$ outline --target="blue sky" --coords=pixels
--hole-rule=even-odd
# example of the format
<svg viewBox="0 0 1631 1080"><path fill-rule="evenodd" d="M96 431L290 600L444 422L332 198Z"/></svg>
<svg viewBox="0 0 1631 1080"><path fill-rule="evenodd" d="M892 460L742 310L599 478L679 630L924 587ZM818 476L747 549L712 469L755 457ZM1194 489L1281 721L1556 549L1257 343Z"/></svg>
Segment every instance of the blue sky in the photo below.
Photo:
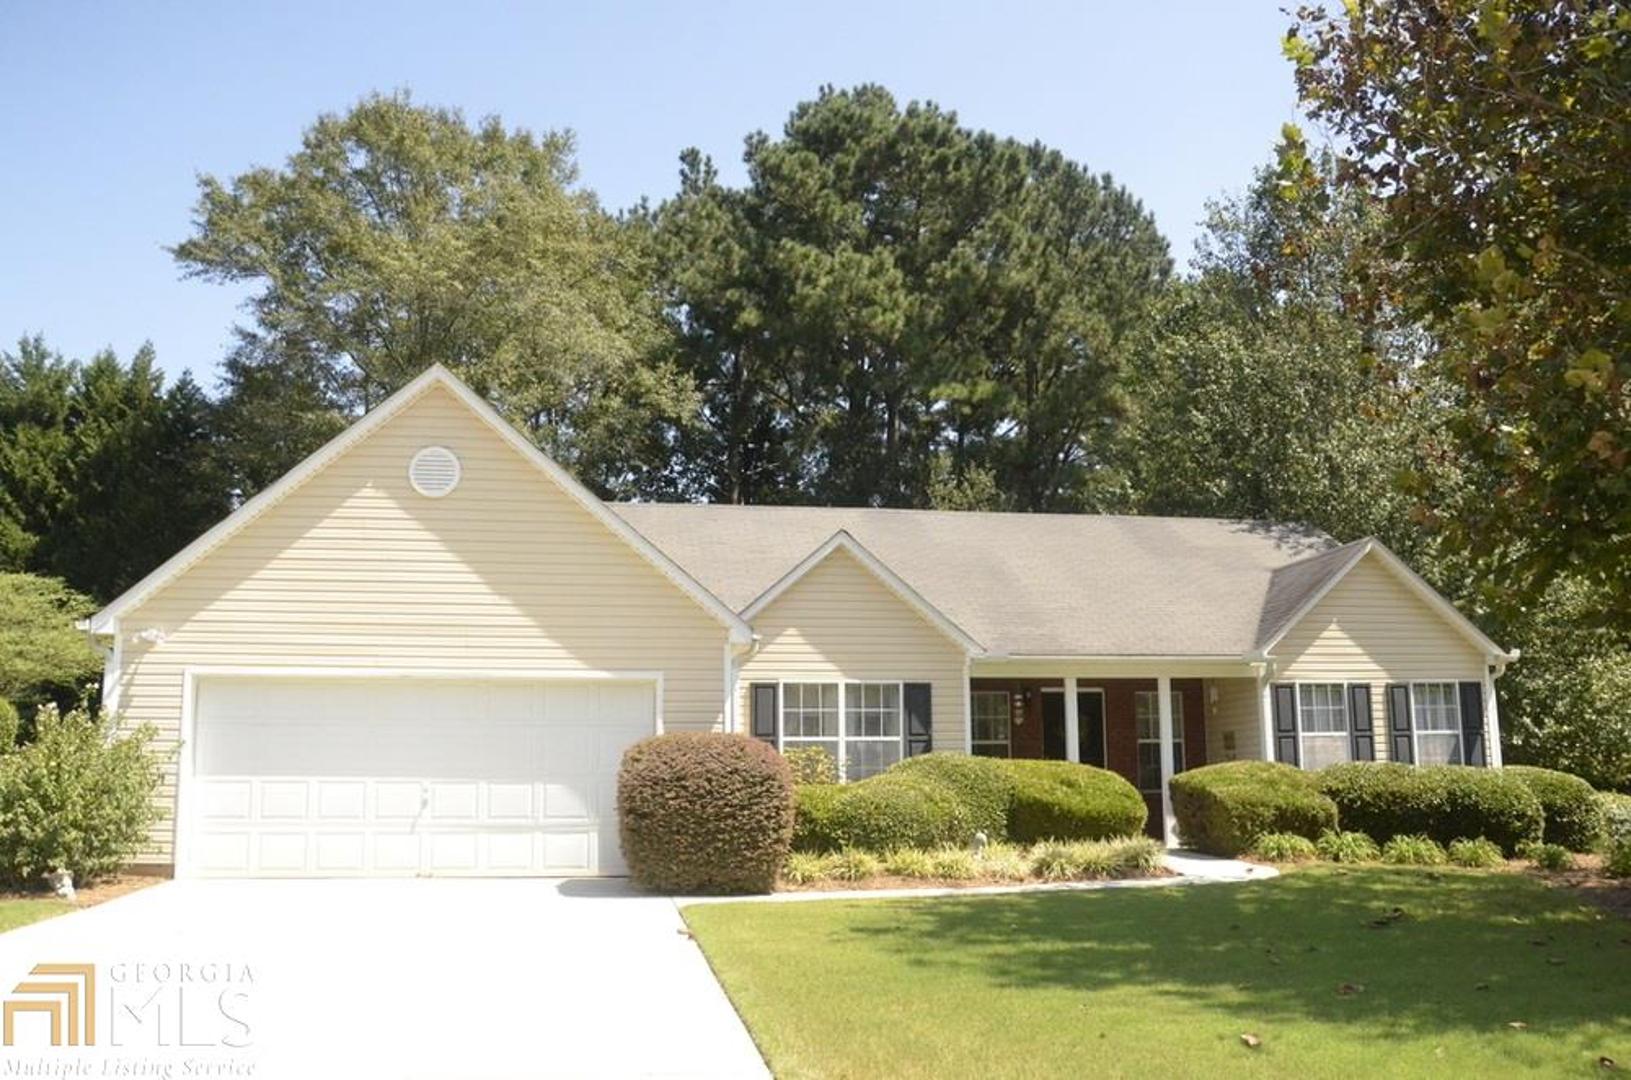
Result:
<svg viewBox="0 0 1631 1080"><path fill-rule="evenodd" d="M1076 3L847 2L795 3L317 3L101 5L33 0L8 4L0 15L0 147L0 348L33 331L72 356L112 345L124 357L148 339L170 372L189 368L209 387L245 293L181 278L164 247L187 236L197 173L227 174L284 159L317 113L342 110L369 91L409 88L418 101L500 116L512 126L576 131L582 180L613 209L673 192L679 151L693 144L715 157L728 181L741 178L741 139L754 129L777 131L791 108L824 84L882 83L902 101L928 98L957 111L965 124L1028 140L1037 138L1095 169L1109 171L1144 201L1185 262L1207 199L1240 189L1269 157L1281 123L1295 116L1291 69L1279 54L1280 0L1080 0Z"/></svg>

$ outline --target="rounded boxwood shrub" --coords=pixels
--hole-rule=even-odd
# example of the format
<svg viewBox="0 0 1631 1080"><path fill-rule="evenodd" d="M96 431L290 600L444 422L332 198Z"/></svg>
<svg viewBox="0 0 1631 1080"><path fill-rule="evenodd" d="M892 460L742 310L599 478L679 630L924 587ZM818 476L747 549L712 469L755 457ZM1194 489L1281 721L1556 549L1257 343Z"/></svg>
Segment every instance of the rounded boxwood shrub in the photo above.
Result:
<svg viewBox="0 0 1631 1080"><path fill-rule="evenodd" d="M952 788L930 777L886 772L861 781L837 786L838 794L829 817L830 838L836 849L857 848L883 853L904 847L935 848L943 845L968 843L974 832L968 810Z"/></svg>
<svg viewBox="0 0 1631 1080"><path fill-rule="evenodd" d="M835 830L834 821L835 812L845 790L838 784L795 785L794 794L795 818L791 849L798 852L820 853L834 851L841 846Z"/></svg>
<svg viewBox="0 0 1631 1080"><path fill-rule="evenodd" d="M1337 827L1338 815L1335 804L1321 793L1314 775L1287 764L1257 761L1235 761L1200 767L1177 774L1172 780L1171 795L1179 832L1185 846L1205 853L1230 857L1250 849L1257 839L1267 833L1289 833L1311 839Z"/></svg>
<svg viewBox="0 0 1631 1080"><path fill-rule="evenodd" d="M1595 789L1583 779L1568 773L1532 766L1515 765L1506 767L1503 771L1520 779L1541 804L1544 818L1543 842L1558 844L1574 852L1588 852L1594 850L1600 842L1604 823L1602 810Z"/></svg>
<svg viewBox="0 0 1631 1080"><path fill-rule="evenodd" d="M659 735L634 744L623 756L617 783L622 848L633 879L644 888L671 892L769 892L789 852L793 826L793 785L786 761L766 743L740 735L682 732Z"/></svg>
<svg viewBox="0 0 1631 1080"><path fill-rule="evenodd" d="M1007 835L1008 819L1016 785L1013 773L1000 760L963 754L930 753L906 759L888 770L888 775L917 777L939 782L953 791L966 809L970 828L986 834L988 840L998 840Z"/></svg>
<svg viewBox="0 0 1631 1080"><path fill-rule="evenodd" d="M1009 808L1008 837L1016 842L1029 843L1046 840L1092 840L1141 834L1148 814L1144 799L1128 780L1108 770L1072 762L1012 759L1001 763L1014 779L1014 794Z"/></svg>
<svg viewBox="0 0 1631 1080"><path fill-rule="evenodd" d="M1394 763L1347 763L1327 767L1318 773L1319 788L1335 802L1343 828L1363 831L1382 844L1398 835L1424 835L1444 845L1455 839L1486 837L1510 855L1523 842L1540 840L1545 817L1541 805L1522 780L1502 770L1464 766L1411 766Z"/></svg>

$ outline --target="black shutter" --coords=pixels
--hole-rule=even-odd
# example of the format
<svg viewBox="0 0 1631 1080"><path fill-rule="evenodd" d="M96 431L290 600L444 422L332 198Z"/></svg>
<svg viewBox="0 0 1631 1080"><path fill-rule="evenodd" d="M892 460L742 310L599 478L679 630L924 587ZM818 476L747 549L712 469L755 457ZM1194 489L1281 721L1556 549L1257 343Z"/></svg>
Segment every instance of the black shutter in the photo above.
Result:
<svg viewBox="0 0 1631 1080"><path fill-rule="evenodd" d="M1273 717L1275 733L1275 760L1294 765L1300 765L1297 733L1295 687L1291 684L1274 684L1273 689Z"/></svg>
<svg viewBox="0 0 1631 1080"><path fill-rule="evenodd" d="M932 750L932 702L931 685L927 683L905 683L903 689L905 721L904 752L907 757L928 753Z"/></svg>
<svg viewBox="0 0 1631 1080"><path fill-rule="evenodd" d="M1407 684L1389 684L1386 689L1386 708L1389 736L1390 760L1407 764L1414 763L1410 692Z"/></svg>
<svg viewBox="0 0 1631 1080"><path fill-rule="evenodd" d="M750 731L753 737L763 740L775 747L777 739L778 685L774 683L753 683L750 687L751 716Z"/></svg>
<svg viewBox="0 0 1631 1080"><path fill-rule="evenodd" d="M1351 758L1355 761L1375 761L1375 744L1370 685L1366 684L1350 684L1347 688L1351 726Z"/></svg>
<svg viewBox="0 0 1631 1080"><path fill-rule="evenodd" d="M1487 764L1484 740L1484 726L1482 688L1479 682L1460 682L1459 693L1464 755L1465 765L1482 766Z"/></svg>

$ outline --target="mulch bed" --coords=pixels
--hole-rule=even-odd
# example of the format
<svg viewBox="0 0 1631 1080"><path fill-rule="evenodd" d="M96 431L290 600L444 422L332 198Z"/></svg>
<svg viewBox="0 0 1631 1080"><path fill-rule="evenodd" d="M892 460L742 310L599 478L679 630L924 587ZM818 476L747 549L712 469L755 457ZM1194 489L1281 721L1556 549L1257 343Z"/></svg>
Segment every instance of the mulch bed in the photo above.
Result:
<svg viewBox="0 0 1631 1080"><path fill-rule="evenodd" d="M1553 887L1568 889L1577 893L1580 898L1624 918L1631 919L1631 879L1617 879L1608 877L1602 873L1602 857L1597 855L1576 855L1576 869L1560 872L1542 872L1529 867L1527 871Z"/></svg>
<svg viewBox="0 0 1631 1080"><path fill-rule="evenodd" d="M86 887L77 887L74 903L77 907L90 907L159 883L168 879L159 875L145 874L116 874ZM0 890L0 899L51 899L54 894L44 887L36 890Z"/></svg>

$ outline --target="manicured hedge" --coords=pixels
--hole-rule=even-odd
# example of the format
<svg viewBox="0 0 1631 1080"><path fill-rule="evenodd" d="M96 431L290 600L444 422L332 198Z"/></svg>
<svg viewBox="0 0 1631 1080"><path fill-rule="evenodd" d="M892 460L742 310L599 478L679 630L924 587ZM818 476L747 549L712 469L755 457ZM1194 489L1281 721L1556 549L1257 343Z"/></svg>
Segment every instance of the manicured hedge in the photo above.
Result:
<svg viewBox="0 0 1631 1080"><path fill-rule="evenodd" d="M793 827L793 787L788 766L781 756L764 742L743 736L708 733L670 733L643 740L626 751L617 779L622 848L634 881L645 888L670 892L768 892L789 850Z"/></svg>
<svg viewBox="0 0 1631 1080"><path fill-rule="evenodd" d="M1125 778L1108 770L1072 762L1016 759L1002 762L1016 782L1008 817L1008 837L1019 844L1046 840L1093 840L1141 834L1148 812L1143 798Z"/></svg>
<svg viewBox="0 0 1631 1080"><path fill-rule="evenodd" d="M985 833L988 840L995 841L1007 836L1010 808L1014 797L1016 782L1012 771L999 760L962 754L931 753L906 759L889 770L889 775L917 777L936 781L950 788L959 798L968 813L970 829Z"/></svg>
<svg viewBox="0 0 1631 1080"><path fill-rule="evenodd" d="M1544 816L1543 842L1559 844L1574 852L1594 851L1601 839L1604 825L1602 810L1595 789L1583 779L1568 773L1538 767L1516 765L1506 767L1503 771L1520 779L1541 804Z"/></svg>
<svg viewBox="0 0 1631 1080"><path fill-rule="evenodd" d="M831 803L820 808L823 823L800 832L801 850L828 851L852 847L885 854L899 848L968 844L974 832L970 813L953 788L935 778L890 771L855 783L829 786Z"/></svg>
<svg viewBox="0 0 1631 1080"><path fill-rule="evenodd" d="M1398 835L1425 835L1444 845L1456 839L1484 836L1499 845L1508 856L1523 842L1540 840L1544 823L1542 805L1520 778L1502 770L1464 766L1413 766L1391 763L1350 763L1331 766L1317 773L1320 789L1335 802L1343 828L1363 831L1381 844Z"/></svg>
<svg viewBox="0 0 1631 1080"><path fill-rule="evenodd" d="M1174 775L1171 786L1172 804L1183 845L1206 853L1230 857L1249 850L1265 834L1288 833L1314 840L1324 831L1337 829L1337 806L1321 792L1314 775L1287 764L1256 761L1234 761L1200 767Z"/></svg>

